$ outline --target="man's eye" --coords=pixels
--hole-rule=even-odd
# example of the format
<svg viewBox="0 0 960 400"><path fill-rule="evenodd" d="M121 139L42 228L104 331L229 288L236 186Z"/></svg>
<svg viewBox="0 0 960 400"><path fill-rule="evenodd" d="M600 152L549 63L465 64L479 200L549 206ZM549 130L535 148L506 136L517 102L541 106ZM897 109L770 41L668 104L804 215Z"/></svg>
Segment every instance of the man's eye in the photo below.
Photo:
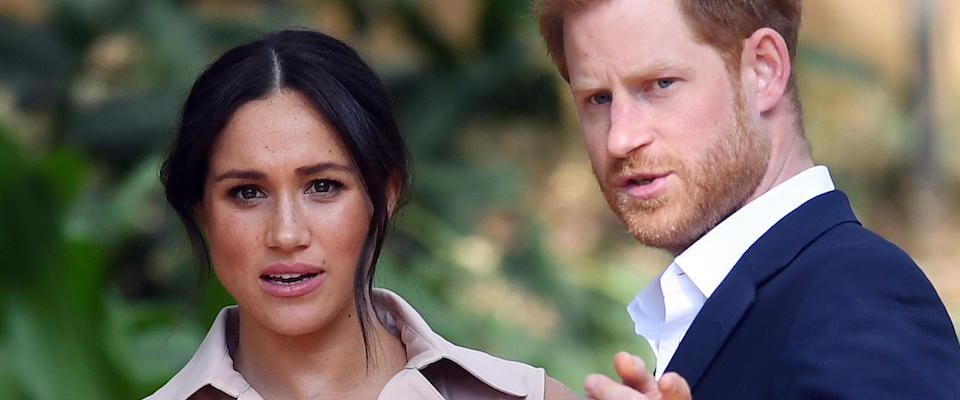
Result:
<svg viewBox="0 0 960 400"><path fill-rule="evenodd" d="M600 93L590 96L590 102L594 104L600 105L608 103L612 101L612 95L609 93Z"/></svg>
<svg viewBox="0 0 960 400"><path fill-rule="evenodd" d="M665 89L671 86L676 81L673 79L658 79L655 83L659 89Z"/></svg>
<svg viewBox="0 0 960 400"><path fill-rule="evenodd" d="M333 192L340 188L342 184L336 181L327 179L322 179L320 180L316 180L312 182L309 187L309 192L315 193L319 193L323 194Z"/></svg>

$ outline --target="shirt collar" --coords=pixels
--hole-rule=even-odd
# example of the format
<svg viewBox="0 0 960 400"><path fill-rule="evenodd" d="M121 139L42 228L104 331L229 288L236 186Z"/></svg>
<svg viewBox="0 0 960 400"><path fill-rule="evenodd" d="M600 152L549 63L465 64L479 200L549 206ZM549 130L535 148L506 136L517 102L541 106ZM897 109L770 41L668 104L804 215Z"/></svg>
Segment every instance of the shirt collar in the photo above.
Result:
<svg viewBox="0 0 960 400"><path fill-rule="evenodd" d="M408 361L405 369L421 369L441 359L450 360L481 381L499 391L518 397L525 397L527 393L527 386L523 376L515 373L516 369L504 368L505 363L521 366L522 364L497 358L482 352L454 345L434 332L416 310L402 298L389 290L378 288L373 290L373 298L379 307L378 315L388 330L395 334L399 331L399 335L406 348Z"/></svg>
<svg viewBox="0 0 960 400"><path fill-rule="evenodd" d="M776 186L747 204L721 222L674 259L674 263L688 276L705 297L709 298L744 253L768 230L781 219L807 201L821 194L835 189L827 167L821 165L809 168Z"/></svg>
<svg viewBox="0 0 960 400"><path fill-rule="evenodd" d="M204 387L209 385L236 399L246 392L245 399L261 399L242 376L235 370L229 349L235 346L239 318L237 306L229 306L222 309L218 314L211 328L198 349L185 367L178 372L169 382L147 399L186 399Z"/></svg>
<svg viewBox="0 0 960 400"><path fill-rule="evenodd" d="M652 348L657 349L660 336L660 329L665 319L665 310L664 299L662 289L659 283L663 275L669 267L663 270L646 286L639 292L627 307L627 311L635 323L635 333L645 338L649 341Z"/></svg>
<svg viewBox="0 0 960 400"><path fill-rule="evenodd" d="M719 224L674 259L672 263L646 285L635 297L627 307L628 314L635 323L635 332L649 341L652 347L656 350L665 319L665 304L660 282L664 273L673 268L687 275L704 297L709 298L747 249L778 221L807 201L835 188L826 166L814 166L794 176L747 204Z"/></svg>
<svg viewBox="0 0 960 400"><path fill-rule="evenodd" d="M398 336L406 347L407 359L405 370L420 370L441 359L450 360L481 381L497 390L514 396L523 397L527 395L527 387L523 377L515 373L516 369L504 368L504 363L522 365L511 361L503 360L482 352L454 345L434 332L416 310L397 294L385 289L375 288L371 299L376 304L378 316L391 333ZM230 354L231 340L235 343L238 324L238 306L229 306L220 311L207 335L187 365L160 389L147 399L186 399L208 384L234 398L263 400L235 368Z"/></svg>

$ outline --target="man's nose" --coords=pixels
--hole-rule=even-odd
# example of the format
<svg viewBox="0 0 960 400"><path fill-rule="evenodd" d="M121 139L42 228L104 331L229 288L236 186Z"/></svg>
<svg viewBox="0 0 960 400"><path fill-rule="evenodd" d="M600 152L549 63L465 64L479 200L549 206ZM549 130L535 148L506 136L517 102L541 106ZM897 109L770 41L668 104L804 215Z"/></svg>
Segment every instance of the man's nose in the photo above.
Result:
<svg viewBox="0 0 960 400"><path fill-rule="evenodd" d="M635 99L625 96L617 96L611 103L609 128L607 140L607 150L614 158L625 158L632 152L651 143L653 139L652 130L652 123L649 110L644 109L643 105Z"/></svg>
<svg viewBox="0 0 960 400"><path fill-rule="evenodd" d="M269 230L267 233L266 241L268 246L278 250L287 252L301 248L309 247L310 241L310 230L305 219L299 203L291 196L281 196L275 205Z"/></svg>

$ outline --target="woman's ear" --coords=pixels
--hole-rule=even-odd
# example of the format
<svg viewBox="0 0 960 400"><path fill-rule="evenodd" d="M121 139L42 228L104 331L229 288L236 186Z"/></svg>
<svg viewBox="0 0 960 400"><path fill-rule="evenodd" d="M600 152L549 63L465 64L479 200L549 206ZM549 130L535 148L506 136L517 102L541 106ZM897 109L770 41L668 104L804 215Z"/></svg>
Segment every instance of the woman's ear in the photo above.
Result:
<svg viewBox="0 0 960 400"><path fill-rule="evenodd" d="M392 218L400 200L405 181L405 176L400 173L393 173L388 180L386 191L386 197L388 213L388 217Z"/></svg>
<svg viewBox="0 0 960 400"><path fill-rule="evenodd" d="M758 112L763 113L772 109L782 100L786 92L791 73L791 62L789 52L785 41L779 33L770 28L760 28L745 40L741 63L743 72L749 75L749 79L744 80L745 85L752 83L751 87L744 87L744 91L753 91L753 96L756 100Z"/></svg>

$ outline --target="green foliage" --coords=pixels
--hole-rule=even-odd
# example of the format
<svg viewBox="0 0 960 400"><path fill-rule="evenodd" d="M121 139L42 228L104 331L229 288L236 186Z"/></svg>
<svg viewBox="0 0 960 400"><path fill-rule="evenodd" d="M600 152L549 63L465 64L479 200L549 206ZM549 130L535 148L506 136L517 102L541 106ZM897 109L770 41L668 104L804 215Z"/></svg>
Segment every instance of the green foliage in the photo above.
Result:
<svg viewBox="0 0 960 400"><path fill-rule="evenodd" d="M409 202L400 211L378 267L377 284L400 293L418 309L438 332L459 344L537 365L577 391L587 372L612 373L611 356L623 349L653 359L644 340L635 335L623 306L653 275L622 260L620 247L637 245L623 235L603 234L593 239L591 258L557 255L543 209L550 173L570 158L564 149L580 145L564 124L563 93L536 37L527 1L480 0L473 15L463 16L469 43L456 42L425 13L421 2L407 0L286 2L247 2L255 11L236 15L200 12L196 1L49 0L40 23L26 23L0 16L0 239L0 393L7 399L122 399L143 397L159 387L189 359L219 308L233 302L209 271L198 271L181 226L163 201L157 178L158 164L173 132L180 103L200 70L222 51L271 29L315 25L315 17L331 6L342 10L351 34L341 37L370 58L394 96L398 119L415 159ZM817 47L804 47L798 67L847 75L865 81L878 79L862 63ZM379 62L378 53L363 48L383 38L386 25L396 25L416 63ZM893 115L889 136L901 141L902 115ZM16 115L4 115L3 94L11 93ZM661 267L653 258L647 271ZM841 181L849 170L837 168Z"/></svg>
<svg viewBox="0 0 960 400"><path fill-rule="evenodd" d="M247 40L268 29L304 24L303 9L275 4L262 8L259 18L223 19L199 16L183 2L63 1L50 3L46 22L32 25L0 18L0 52L13 56L0 63L0 79L14 89L18 106L40 126L31 133L0 132L0 209L4 210L0 232L4 301L0 316L0 389L8 398L136 398L150 393L181 367L193 352L218 309L233 301L207 270L197 273L179 224L163 202L156 177L160 156L174 129L178 105L201 68L223 49ZM501 209L522 216L515 203L527 184L516 166L467 162L473 149L463 147L471 125L486 120L523 120L551 124L559 110L553 78L519 33L530 25L514 1L490 1L480 8L478 50L468 52L451 45L413 2L393 1L387 6L423 57L423 64L385 74L415 160L414 188L385 249L378 282L408 297L441 332L455 342L546 367L575 387L586 372L608 364L608 345L632 338L628 329L596 329L594 308L620 309L610 298L585 295L566 282L557 263L544 250L541 224L529 216L518 217L520 231L515 246L491 244L476 233L480 220ZM371 35L383 13L359 2L344 1L360 41ZM535 307L550 329L532 332L523 314L503 312L516 304L501 303L474 306L500 293ZM476 263L464 263L464 243L478 243L501 255L478 271ZM98 65L96 57L110 51L133 53L118 65ZM601 346L606 354L595 357L592 348Z"/></svg>

